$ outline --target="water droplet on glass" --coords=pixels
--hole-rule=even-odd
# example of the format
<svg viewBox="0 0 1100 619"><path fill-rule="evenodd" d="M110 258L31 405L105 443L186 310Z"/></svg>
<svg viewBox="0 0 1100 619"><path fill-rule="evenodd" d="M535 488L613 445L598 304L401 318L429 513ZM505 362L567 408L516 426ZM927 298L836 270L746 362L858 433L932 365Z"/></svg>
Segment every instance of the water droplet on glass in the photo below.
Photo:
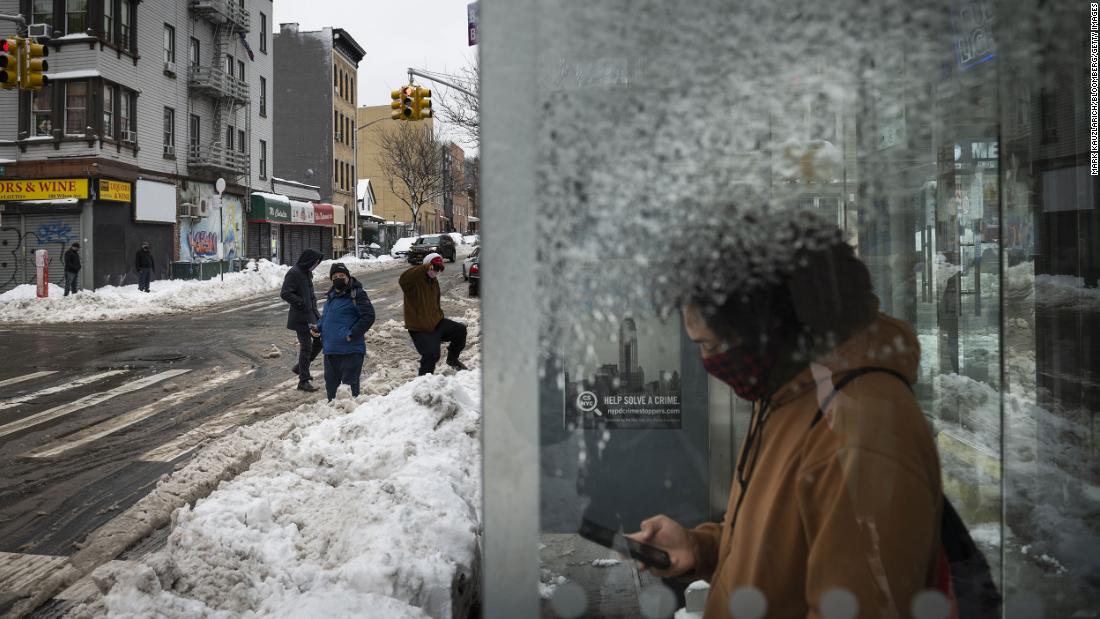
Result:
<svg viewBox="0 0 1100 619"><path fill-rule="evenodd" d="M658 583L644 589L639 597L639 604L642 616L648 619L665 619L672 616L675 612L677 607L676 595L665 585Z"/></svg>
<svg viewBox="0 0 1100 619"><path fill-rule="evenodd" d="M761 619L765 616L767 609L767 602L764 594L754 587L748 586L736 590L730 595L729 606L730 612L735 619Z"/></svg>
<svg viewBox="0 0 1100 619"><path fill-rule="evenodd" d="M944 594L937 590L927 590L919 593L914 597L911 606L911 613L915 619L947 619L950 611L950 605L948 600Z"/></svg>
<svg viewBox="0 0 1100 619"><path fill-rule="evenodd" d="M587 596L583 588L576 583L568 582L556 587L551 595L550 605L556 616L565 619L573 619L581 616L587 608Z"/></svg>
<svg viewBox="0 0 1100 619"><path fill-rule="evenodd" d="M848 589L830 589L822 595L820 601L820 609L823 619L852 619L857 616L859 608L858 599Z"/></svg>
<svg viewBox="0 0 1100 619"><path fill-rule="evenodd" d="M1043 619L1044 615L1044 605L1042 600L1035 592L1025 591L1016 594L1007 600L1005 607L1005 619Z"/></svg>

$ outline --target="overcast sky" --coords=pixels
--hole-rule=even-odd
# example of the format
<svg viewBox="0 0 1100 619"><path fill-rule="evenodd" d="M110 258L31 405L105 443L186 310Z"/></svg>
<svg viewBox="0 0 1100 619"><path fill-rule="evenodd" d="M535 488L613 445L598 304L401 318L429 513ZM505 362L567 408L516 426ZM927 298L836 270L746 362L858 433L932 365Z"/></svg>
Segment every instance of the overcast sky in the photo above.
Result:
<svg viewBox="0 0 1100 619"><path fill-rule="evenodd" d="M273 23L298 22L302 29L314 29L325 26L339 27L347 30L367 53L359 68L358 105L377 105L390 103L390 90L407 83L407 67L442 73L456 74L475 61L477 46L467 46L467 0L418 0L414 2L377 0L274 0ZM439 86L431 83L434 98Z"/></svg>

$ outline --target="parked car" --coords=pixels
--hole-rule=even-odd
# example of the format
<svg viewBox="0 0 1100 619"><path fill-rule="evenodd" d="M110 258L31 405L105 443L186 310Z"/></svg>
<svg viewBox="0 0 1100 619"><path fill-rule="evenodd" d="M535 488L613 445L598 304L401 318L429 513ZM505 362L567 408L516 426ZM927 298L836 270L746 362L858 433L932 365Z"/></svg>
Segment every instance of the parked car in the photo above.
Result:
<svg viewBox="0 0 1100 619"><path fill-rule="evenodd" d="M478 257L470 264L468 273L469 289L469 296L474 297L479 296L480 280L480 257Z"/></svg>
<svg viewBox="0 0 1100 619"><path fill-rule="evenodd" d="M470 245L478 245L480 241L480 234L473 234L471 235L467 235L463 237L463 243Z"/></svg>
<svg viewBox="0 0 1100 619"><path fill-rule="evenodd" d="M473 253L464 260L462 267L463 278L465 281L469 281L469 274L470 266L475 262L476 262L480 253L480 246L474 249Z"/></svg>
<svg viewBox="0 0 1100 619"><path fill-rule="evenodd" d="M455 262L457 251L456 246L453 240L449 235L443 234L420 236L408 250L407 257L408 262L412 264L420 264L427 255L431 253L439 253L446 261Z"/></svg>
<svg viewBox="0 0 1100 619"><path fill-rule="evenodd" d="M405 237L397 240L392 247L390 251L391 257L398 259L406 256L411 247L419 237Z"/></svg>
<svg viewBox="0 0 1100 619"><path fill-rule="evenodd" d="M447 236L451 237L454 242L455 242L456 246L463 244L463 234L456 232L452 232L450 233L446 233Z"/></svg>

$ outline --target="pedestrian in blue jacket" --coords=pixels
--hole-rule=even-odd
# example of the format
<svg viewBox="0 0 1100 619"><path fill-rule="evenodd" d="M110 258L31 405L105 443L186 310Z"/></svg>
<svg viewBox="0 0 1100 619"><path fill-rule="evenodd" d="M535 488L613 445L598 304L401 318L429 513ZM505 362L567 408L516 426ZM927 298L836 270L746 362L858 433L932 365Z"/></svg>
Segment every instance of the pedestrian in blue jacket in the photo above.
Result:
<svg viewBox="0 0 1100 619"><path fill-rule="evenodd" d="M349 384L353 396L358 396L360 389L360 376L365 355L365 334L375 321L375 312L369 297L359 281L352 277L347 267L342 263L334 263L330 270L331 288L328 292L323 314L316 327L316 333L320 338L323 346L325 386L328 400L332 401L340 384Z"/></svg>

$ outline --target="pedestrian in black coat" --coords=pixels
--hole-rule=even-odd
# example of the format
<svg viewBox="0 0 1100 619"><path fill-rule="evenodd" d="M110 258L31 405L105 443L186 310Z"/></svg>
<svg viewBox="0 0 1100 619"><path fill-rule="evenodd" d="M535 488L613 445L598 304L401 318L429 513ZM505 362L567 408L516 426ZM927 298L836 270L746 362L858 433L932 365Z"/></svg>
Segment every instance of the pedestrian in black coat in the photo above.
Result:
<svg viewBox="0 0 1100 619"><path fill-rule="evenodd" d="M74 242L69 249L64 252L63 257L64 273L65 291L64 296L68 296L71 293L75 294L78 290L77 283L79 272L81 270L80 245L78 242Z"/></svg>
<svg viewBox="0 0 1100 619"><path fill-rule="evenodd" d="M135 267L139 275L139 291L150 292L150 283L152 276L155 271L155 262L148 242L144 242L135 257Z"/></svg>
<svg viewBox="0 0 1100 619"><path fill-rule="evenodd" d="M280 297L290 305L287 322L287 328L296 332L299 344L298 360L291 371L300 376L297 389L305 391L317 391L311 384L310 364L320 353L322 349L321 339L312 335L320 316L316 306L317 302L313 285L312 272L321 263L322 255L313 249L306 249L301 255L296 265L289 270L285 276Z"/></svg>

